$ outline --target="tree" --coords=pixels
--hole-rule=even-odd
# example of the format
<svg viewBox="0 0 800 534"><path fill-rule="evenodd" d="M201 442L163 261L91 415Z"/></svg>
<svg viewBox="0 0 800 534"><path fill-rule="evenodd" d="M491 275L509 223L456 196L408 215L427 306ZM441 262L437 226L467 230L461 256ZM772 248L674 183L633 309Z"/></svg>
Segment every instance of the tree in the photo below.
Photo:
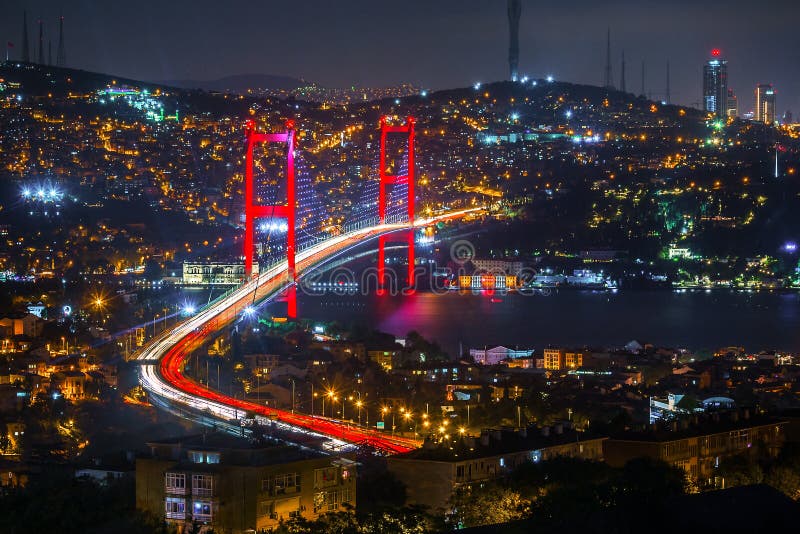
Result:
<svg viewBox="0 0 800 534"><path fill-rule="evenodd" d="M470 527L502 523L522 519L528 515L531 503L529 499L524 498L519 492L495 483L489 483L474 489L467 486L463 486L457 489L451 500L453 511L453 522L462 527Z"/></svg>

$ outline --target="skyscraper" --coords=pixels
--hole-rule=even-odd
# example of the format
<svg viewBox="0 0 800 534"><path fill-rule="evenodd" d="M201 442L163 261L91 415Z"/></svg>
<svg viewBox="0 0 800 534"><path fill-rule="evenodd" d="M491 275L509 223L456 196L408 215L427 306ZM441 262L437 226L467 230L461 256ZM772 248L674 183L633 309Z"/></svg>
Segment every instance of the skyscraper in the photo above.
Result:
<svg viewBox="0 0 800 534"><path fill-rule="evenodd" d="M775 123L776 116L775 107L775 92L772 84L757 84L755 92L755 102L754 119L758 122L762 122L771 125Z"/></svg>
<svg viewBox="0 0 800 534"><path fill-rule="evenodd" d="M27 13L25 10L23 13L23 21L22 44L22 58L21 58L23 62L30 62L30 58L29 41L27 23Z"/></svg>
<svg viewBox="0 0 800 534"><path fill-rule="evenodd" d="M736 95L732 89L728 89L727 108L727 116L730 118L737 118L739 113L738 108L738 99Z"/></svg>
<svg viewBox="0 0 800 534"><path fill-rule="evenodd" d="M519 24L521 13L521 0L508 0L507 11L509 23L509 54L508 58L509 62L510 76L512 81L516 81L518 77L519 47Z"/></svg>
<svg viewBox="0 0 800 534"><path fill-rule="evenodd" d="M725 117L727 113L727 88L728 84L727 65L727 60L720 59L721 51L715 48L712 52L712 59L706 62L703 71L703 100L704 110L715 114L720 117Z"/></svg>

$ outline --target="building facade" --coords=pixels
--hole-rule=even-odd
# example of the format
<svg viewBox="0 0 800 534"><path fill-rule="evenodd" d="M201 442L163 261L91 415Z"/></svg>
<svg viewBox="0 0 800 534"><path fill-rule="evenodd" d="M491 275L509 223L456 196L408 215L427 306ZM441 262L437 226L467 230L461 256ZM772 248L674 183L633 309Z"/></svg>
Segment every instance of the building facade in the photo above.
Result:
<svg viewBox="0 0 800 534"><path fill-rule="evenodd" d="M583 352L556 348L546 348L543 352L544 368L548 370L553 370L576 369L582 367L584 363L584 356Z"/></svg>
<svg viewBox="0 0 800 534"><path fill-rule="evenodd" d="M603 438L579 433L565 425L538 429L534 427L520 430L486 430L478 437L464 437L452 443L438 444L427 443L420 449L408 453L387 457L387 467L407 488L407 504L427 506L431 511L440 513L448 510L449 502L455 490L464 485L476 484L506 476L515 468L526 462L536 463L561 456L603 461Z"/></svg>
<svg viewBox="0 0 800 534"><path fill-rule="evenodd" d="M727 111L728 83L727 61L719 58L720 54L718 50L714 50L712 53L713 58L704 64L703 75L703 100L704 110L708 112L713 113L719 117L725 118Z"/></svg>
<svg viewBox="0 0 800 534"><path fill-rule="evenodd" d="M201 525L201 529L234 534L265 531L276 527L280 521L296 517L313 519L325 513L347 510L356 505L356 464L347 458L324 455L293 447L272 445L251 445L245 440L228 435L216 433L148 444L151 451L148 457L138 458L136 464L136 508L150 512L174 525L179 532L189 532L193 524Z"/></svg>
<svg viewBox="0 0 800 534"><path fill-rule="evenodd" d="M513 349L502 346L497 346L490 348L486 347L482 349L470 349L469 353L475 362L484 365L495 365L504 360L510 359L511 360L521 358L529 358L533 355L534 349Z"/></svg>
<svg viewBox="0 0 800 534"><path fill-rule="evenodd" d="M771 84L757 84L755 91L755 99L754 120L770 125L774 125L776 120L776 111L775 90Z"/></svg>
<svg viewBox="0 0 800 534"><path fill-rule="evenodd" d="M245 280L245 268L244 264L212 263L197 263L183 262L182 284L187 285L237 285L241 283ZM254 266L254 274L257 274L255 264Z"/></svg>
<svg viewBox="0 0 800 534"><path fill-rule="evenodd" d="M777 455L784 442L786 422L759 418L739 417L735 412L724 420L718 415L701 425L688 426L687 421L674 422L663 428L641 433L631 433L604 441L604 458L612 467L621 467L629 460L640 457L648 457L658 459L685 470L688 478L701 487L725 487L725 482L715 472L723 459L748 452L759 448L773 456Z"/></svg>

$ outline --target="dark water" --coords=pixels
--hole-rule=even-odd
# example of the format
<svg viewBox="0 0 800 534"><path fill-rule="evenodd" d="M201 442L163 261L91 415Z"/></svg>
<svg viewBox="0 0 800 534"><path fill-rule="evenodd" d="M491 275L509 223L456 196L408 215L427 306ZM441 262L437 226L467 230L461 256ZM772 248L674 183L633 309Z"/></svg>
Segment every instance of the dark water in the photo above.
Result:
<svg viewBox="0 0 800 534"><path fill-rule="evenodd" d="M461 342L465 348L496 344L521 345L540 349L549 344L559 345L619 347L632 340L695 350L713 350L725 346L742 346L751 351L771 348L788 351L800 351L800 293L789 293L714 291L636 291L602 292L568 290L553 292L548 296L460 294L456 292L441 294L422 292L409 296L345 295L299 296L299 312L302 317L317 320L361 323L402 337L414 329L425 337L437 341L448 352L455 354Z"/></svg>

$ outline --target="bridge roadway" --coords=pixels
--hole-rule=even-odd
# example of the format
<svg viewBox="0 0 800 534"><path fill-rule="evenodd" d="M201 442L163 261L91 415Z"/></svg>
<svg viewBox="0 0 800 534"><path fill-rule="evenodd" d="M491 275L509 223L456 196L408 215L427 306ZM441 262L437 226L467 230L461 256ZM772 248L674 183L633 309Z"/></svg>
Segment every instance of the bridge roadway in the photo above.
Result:
<svg viewBox="0 0 800 534"><path fill-rule="evenodd" d="M223 394L193 380L183 374L183 367L189 356L212 334L237 319L246 308L267 298L275 296L290 286L287 261L283 261L219 298L193 316L153 339L139 354L141 384L149 393L176 406L184 406L229 422L237 422L250 413L268 419L280 429L330 439L334 448L365 444L388 454L410 451L420 445L416 440L391 435L333 419L271 408ZM296 264L298 276L329 258L380 235L410 228L407 223L387 224L364 227L326 240L297 253ZM480 207L448 213L416 221L414 227L422 227L442 221L460 218L481 211Z"/></svg>

